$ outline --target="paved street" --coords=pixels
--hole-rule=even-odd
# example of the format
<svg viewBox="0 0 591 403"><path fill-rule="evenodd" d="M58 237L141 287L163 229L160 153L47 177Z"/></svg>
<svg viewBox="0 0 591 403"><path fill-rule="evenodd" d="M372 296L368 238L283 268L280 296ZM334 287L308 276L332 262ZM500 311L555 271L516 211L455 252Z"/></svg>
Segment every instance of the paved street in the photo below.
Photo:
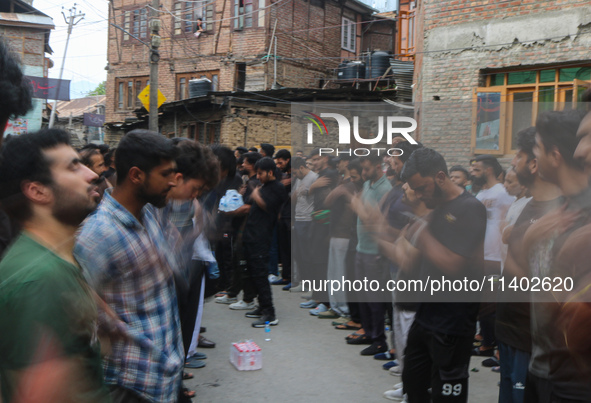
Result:
<svg viewBox="0 0 591 403"><path fill-rule="evenodd" d="M306 310L299 308L302 293L282 292L281 287L273 286L274 298L280 323L271 329L271 342L265 342L264 329L255 329L250 326L252 319L244 317L244 311L232 311L225 305L212 302L206 303L203 324L207 329L205 336L217 343L216 349L202 349L208 356L206 368L191 370L196 377L186 384L197 392L197 397L194 401L199 403L212 402L220 403L289 402L387 402L381 394L401 380L381 368L383 361L377 361L372 358L358 355L364 346L345 345L344 338L349 332L333 329L329 320L313 318ZM477 368L480 372L470 372L470 402L485 403L497 403L498 375L481 366L482 358L472 359L471 368ZM258 371L237 371L229 361L230 343L248 338L253 339L263 350L263 369Z"/></svg>

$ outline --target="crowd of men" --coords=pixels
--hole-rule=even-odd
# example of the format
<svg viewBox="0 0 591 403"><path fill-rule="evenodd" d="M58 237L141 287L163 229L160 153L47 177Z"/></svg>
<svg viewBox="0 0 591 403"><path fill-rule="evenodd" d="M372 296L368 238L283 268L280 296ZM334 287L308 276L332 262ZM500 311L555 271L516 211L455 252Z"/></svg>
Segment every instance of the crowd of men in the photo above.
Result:
<svg viewBox="0 0 591 403"><path fill-rule="evenodd" d="M571 277L575 286L566 298L553 299L550 293L527 293L523 300L505 299L491 291L475 300L432 302L400 292L334 290L313 286L310 298L299 306L320 319L330 319L335 329L355 331L345 338L348 345L367 345L360 354L384 361L383 367L402 380L383 394L388 400L416 402L467 402L470 357L481 356L500 374L499 402L591 402L591 345L584 329L591 324L588 272L591 198L591 115L581 111L557 111L540 113L535 126L517 133L517 151L507 172L493 155L475 156L467 169L457 165L449 169L443 156L435 150L397 138L398 156L331 157L314 150L306 156L266 144L254 149L204 146L190 139L169 139L148 130L134 130L123 136L116 149L90 145L76 151L70 144L70 133L55 128L13 137L0 146L0 241L0 382L3 402L188 402L196 393L183 387L183 380L194 376L183 369L203 367L205 355L196 348L216 346L202 335L203 300L210 296L253 319L252 327L277 326L280 314L273 305L273 285L295 293L328 279L385 281L446 276L449 280L515 278ZM0 42L0 125L30 109L30 91L15 59Z"/></svg>

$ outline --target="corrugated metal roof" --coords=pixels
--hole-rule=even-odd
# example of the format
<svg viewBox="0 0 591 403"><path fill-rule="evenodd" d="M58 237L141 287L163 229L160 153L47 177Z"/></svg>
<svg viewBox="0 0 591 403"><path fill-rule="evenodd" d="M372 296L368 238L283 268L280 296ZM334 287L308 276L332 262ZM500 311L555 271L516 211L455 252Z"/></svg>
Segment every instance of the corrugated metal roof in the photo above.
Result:
<svg viewBox="0 0 591 403"><path fill-rule="evenodd" d="M27 14L17 13L0 13L0 24L3 22L11 23L12 26L15 23L27 24L32 25L41 25L46 27L55 28L52 18L44 15Z"/></svg>
<svg viewBox="0 0 591 403"><path fill-rule="evenodd" d="M105 105L106 97L104 94L99 96L90 96L69 101L59 101L57 105L57 112L62 119L67 118L71 115L73 117L82 117L84 113L96 113L96 107L99 105Z"/></svg>

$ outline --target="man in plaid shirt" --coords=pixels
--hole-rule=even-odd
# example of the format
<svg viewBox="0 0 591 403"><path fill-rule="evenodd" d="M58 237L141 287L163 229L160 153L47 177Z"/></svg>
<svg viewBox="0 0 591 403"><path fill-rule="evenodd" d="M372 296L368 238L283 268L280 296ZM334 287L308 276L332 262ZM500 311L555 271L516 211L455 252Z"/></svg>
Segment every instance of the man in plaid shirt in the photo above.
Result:
<svg viewBox="0 0 591 403"><path fill-rule="evenodd" d="M177 267L161 227L153 213L152 207L164 207L168 192L175 184L175 148L171 141L155 133L143 130L134 130L123 137L116 152L117 186L111 191L107 190L96 213L87 220L82 229L75 248L76 257L87 272L90 283L106 303L99 312L100 331L110 334L111 352L104 359L105 383L110 386L113 402L175 402L179 399L184 357L173 272Z"/></svg>

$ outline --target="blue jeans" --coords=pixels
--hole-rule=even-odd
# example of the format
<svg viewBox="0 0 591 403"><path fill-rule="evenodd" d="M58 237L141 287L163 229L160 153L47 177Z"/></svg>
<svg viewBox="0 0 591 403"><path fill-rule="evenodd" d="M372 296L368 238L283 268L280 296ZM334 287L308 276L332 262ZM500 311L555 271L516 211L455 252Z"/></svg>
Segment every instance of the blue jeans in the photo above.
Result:
<svg viewBox="0 0 591 403"><path fill-rule="evenodd" d="M499 403L523 403L527 373L531 354L517 349L499 341L498 346L500 358L501 375L499 397Z"/></svg>

